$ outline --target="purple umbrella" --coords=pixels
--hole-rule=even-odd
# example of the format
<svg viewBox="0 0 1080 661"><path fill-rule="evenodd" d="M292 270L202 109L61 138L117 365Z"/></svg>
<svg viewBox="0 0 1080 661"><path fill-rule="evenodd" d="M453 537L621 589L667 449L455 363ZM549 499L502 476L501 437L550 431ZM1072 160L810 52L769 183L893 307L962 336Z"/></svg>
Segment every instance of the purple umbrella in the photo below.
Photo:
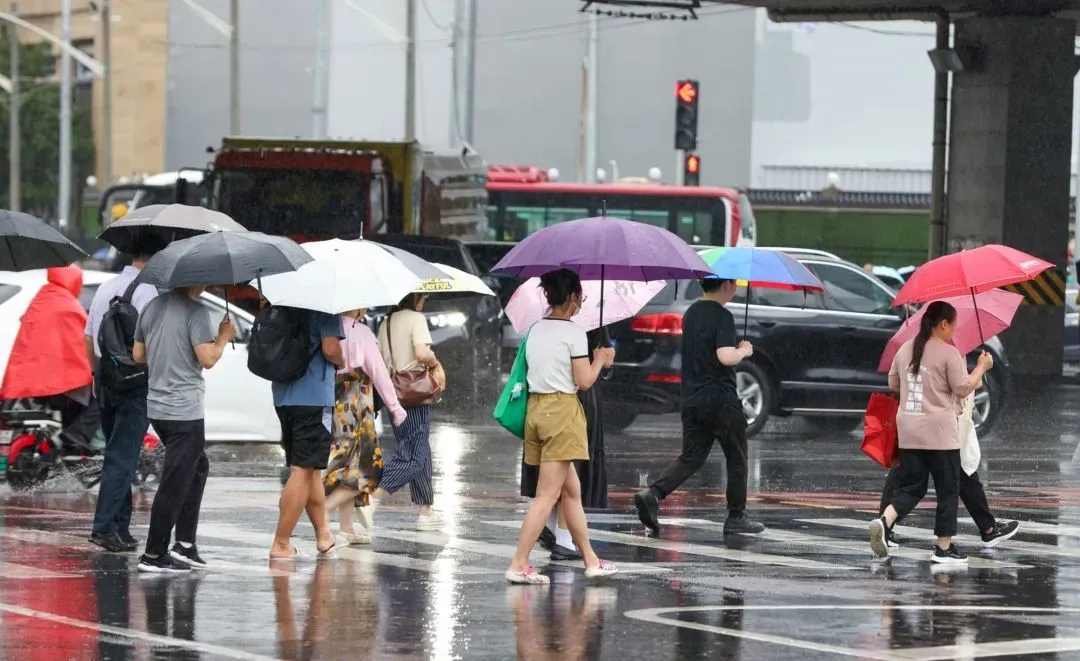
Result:
<svg viewBox="0 0 1080 661"><path fill-rule="evenodd" d="M573 270L584 280L600 280L647 281L677 279L693 279L714 275L712 270L693 249L677 236L665 229L641 223L604 216L560 223L538 231L518 243L492 270L524 278L541 276L546 273L563 268Z"/></svg>

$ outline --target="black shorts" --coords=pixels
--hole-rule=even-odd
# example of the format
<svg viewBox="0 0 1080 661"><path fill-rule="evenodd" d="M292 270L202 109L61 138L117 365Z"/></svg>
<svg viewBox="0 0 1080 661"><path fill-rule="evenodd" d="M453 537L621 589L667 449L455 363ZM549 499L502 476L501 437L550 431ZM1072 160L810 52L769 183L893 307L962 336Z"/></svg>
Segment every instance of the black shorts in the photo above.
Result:
<svg viewBox="0 0 1080 661"><path fill-rule="evenodd" d="M327 424L330 420L329 407L309 406L282 406L275 409L280 422L282 436L281 443L285 453L286 465L301 468L322 470L327 467L331 450L332 436Z"/></svg>

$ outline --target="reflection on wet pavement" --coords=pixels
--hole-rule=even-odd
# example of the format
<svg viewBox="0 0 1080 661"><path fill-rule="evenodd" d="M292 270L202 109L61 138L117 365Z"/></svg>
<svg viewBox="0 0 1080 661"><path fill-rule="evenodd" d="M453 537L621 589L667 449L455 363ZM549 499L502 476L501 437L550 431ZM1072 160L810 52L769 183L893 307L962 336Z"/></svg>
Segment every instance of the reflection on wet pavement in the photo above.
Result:
<svg viewBox="0 0 1080 661"><path fill-rule="evenodd" d="M661 539L648 538L630 508L630 495L679 451L677 420L670 418L646 420L607 441L613 509L588 515L598 554L619 564L624 572L604 582L589 583L578 563L552 562L537 548L531 562L553 578L550 587L507 587L501 575L511 556L524 503L517 496L518 446L490 425L442 422L434 432L437 503L449 521L442 533L415 533L407 495L395 498L378 520L374 544L341 550L334 559L315 560L310 526L299 527L297 545L309 554L305 561L267 564L265 558L276 516L280 453L276 448L216 447L200 533L200 550L213 568L187 577L139 576L132 556L97 553L85 542L95 497L60 480L33 494L14 494L0 486L0 659L32 660L247 659L619 659L737 659L744 660L1029 658L1080 659L1080 490L1075 419L1080 388L1068 385L1043 402L1016 406L983 446L983 479L996 515L1024 521L1020 535L996 549L983 550L963 510L958 543L972 555L968 569L938 572L929 561L932 498L898 529L901 546L884 565L871 562L864 525L875 508L884 474L859 454L857 435L812 437L796 422L784 422L751 443L751 508L770 529L760 537L723 538L723 463L719 452L683 491L663 503ZM138 494L136 522L146 524L151 494Z"/></svg>

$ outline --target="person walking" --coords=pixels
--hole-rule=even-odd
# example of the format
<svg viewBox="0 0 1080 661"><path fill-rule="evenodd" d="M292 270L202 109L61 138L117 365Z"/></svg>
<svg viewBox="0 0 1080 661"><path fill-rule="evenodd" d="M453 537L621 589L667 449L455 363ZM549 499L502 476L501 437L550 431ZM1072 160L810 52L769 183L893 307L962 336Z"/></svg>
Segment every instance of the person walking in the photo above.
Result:
<svg viewBox="0 0 1080 661"><path fill-rule="evenodd" d="M132 487L149 422L147 414L148 387L144 378L119 383L104 373L102 368L101 337L102 324L114 300L118 299L130 306L135 314L141 313L150 301L158 296L158 290L152 285L136 283L136 279L153 253L147 249L137 249L130 264L115 277L98 287L91 304L84 333L87 355L94 373L95 394L99 408L102 430L106 440L101 476L90 542L109 552L129 552L137 550L138 542L130 533L132 510ZM135 327L124 329L133 340Z"/></svg>
<svg viewBox="0 0 1080 661"><path fill-rule="evenodd" d="M204 402L205 386L203 370L216 366L227 344L236 337L236 328L227 313L215 329L208 309L198 300L206 287L193 286L177 288L152 300L139 316L133 351L134 360L148 366L148 391L146 411L166 450L161 480L153 502L145 551L136 567L142 572L159 573L179 572L208 566L197 551L196 536L204 489L209 470L209 462L205 452ZM175 527L176 543L169 547Z"/></svg>
<svg viewBox="0 0 1080 661"><path fill-rule="evenodd" d="M526 343L527 380L529 393L525 427L524 458L528 465L539 466L539 477L534 499L523 520L515 555L505 574L507 581L513 584L547 584L551 581L527 564L529 555L557 502L573 541L584 562L588 579L604 577L617 572L615 566L598 558L590 545L585 515L581 501L581 483L571 462L588 459L587 424L577 391L593 387L603 369L612 366L615 354L610 347L595 348L590 362L586 332L570 320L580 311L584 302L580 278L573 271L561 269L544 275L540 280L552 313L531 328Z"/></svg>
<svg viewBox="0 0 1080 661"><path fill-rule="evenodd" d="M704 465L715 443L719 443L725 455L727 476L726 500L728 512L723 534L758 534L766 528L746 514L748 457L747 436L747 420L737 392L735 366L753 355L753 348L747 340L737 342L734 317L726 307L738 290L735 280L707 278L700 281L703 297L689 307L683 319L681 411L683 434L682 452L679 458L667 466L647 490L637 493L634 500L640 521L659 536L659 501L667 497Z"/></svg>
<svg viewBox="0 0 1080 661"><path fill-rule="evenodd" d="M985 373L993 367L993 358L985 351L980 354L976 368L969 375L963 356L950 342L956 327L956 309L941 300L928 304L916 337L902 345L894 359L889 376L890 389L901 393L897 420L899 463L896 487L882 516L873 520L869 528L871 548L876 558L888 558L887 535L897 520L911 512L927 493L929 480L933 476L937 502L934 533L938 538L931 559L934 563L951 564L967 563L967 558L951 540L956 535L961 465L957 399L966 397L975 390Z"/></svg>
<svg viewBox="0 0 1080 661"><path fill-rule="evenodd" d="M586 418L589 457L587 461L575 461L574 466L580 482L582 506L586 509L607 509L608 503L606 464L598 382L591 388L577 392ZM558 505L541 531L539 542L544 549L550 551L552 560L580 560L581 555L574 545L569 531L565 526L565 520L559 520ZM521 483L520 492L523 497L535 498L539 475L539 466L529 465L523 456L521 464ZM607 333L602 328L587 332L587 346L607 346Z"/></svg>
<svg viewBox="0 0 1080 661"><path fill-rule="evenodd" d="M430 443L431 403L423 404L405 407L406 417L405 422L393 428L397 444L394 455L386 465L378 488L374 495L371 507L360 509L362 523L369 529L373 524L373 514L383 499L408 485L412 502L420 508L416 528L422 531L442 529L443 521L433 509L434 493L432 478L433 470ZM414 293L406 296L386 317L379 329L378 340L383 359L390 372L411 372L433 367L439 363L431 347L432 342L427 319L421 312L427 299L426 295Z"/></svg>
<svg viewBox="0 0 1080 661"><path fill-rule="evenodd" d="M379 349L375 335L362 321L368 310L362 309L343 313L342 320L345 339L341 343L345 366L338 370L336 382L336 401L333 424L333 442L327 470L322 479L327 494L326 507L328 517L335 509L339 514L339 531L350 544L367 544L372 540L367 533L357 534L353 524L353 504L368 507L370 496L378 486L384 464L374 423L376 415L373 386L389 411L394 426L400 426L406 419L406 412L400 405Z"/></svg>
<svg viewBox="0 0 1080 661"><path fill-rule="evenodd" d="M299 379L286 383L273 382L272 386L275 408L281 425L282 445L290 475L283 489L279 505L279 519L269 556L271 560L296 559L300 554L290 541L302 512L306 512L315 530L317 551L321 556L330 553L337 547L337 541L330 529L325 506L325 491L321 473L328 465L332 443L332 420L335 401L335 369L345 367L341 344L344 335L340 316L314 311L296 310L297 319L302 320L309 334L312 356L306 371Z"/></svg>

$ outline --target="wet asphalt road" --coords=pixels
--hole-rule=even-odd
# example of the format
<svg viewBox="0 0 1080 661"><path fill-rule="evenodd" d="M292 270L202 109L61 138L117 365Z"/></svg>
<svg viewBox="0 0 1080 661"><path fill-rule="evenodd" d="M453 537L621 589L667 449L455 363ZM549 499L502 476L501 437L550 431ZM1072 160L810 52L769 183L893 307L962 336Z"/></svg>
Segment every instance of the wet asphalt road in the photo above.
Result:
<svg viewBox="0 0 1080 661"><path fill-rule="evenodd" d="M734 659L770 661L832 659L1080 659L1080 432L1080 386L1068 385L1016 398L994 434L983 440L983 479L997 516L1024 521L1020 535L995 550L982 550L962 509L960 545L972 554L969 569L938 573L930 567L932 500L909 519L901 533L902 547L887 565L870 562L865 525L875 508L884 473L860 455L855 434L816 437L795 420L774 425L750 445L751 509L770 529L761 537L723 538L722 453L681 491L664 502L662 538L649 539L629 508L632 493L679 453L678 422L674 417L646 419L606 443L613 509L588 515L598 554L619 564L623 573L601 583L589 583L576 563L550 563L538 548L533 562L554 578L551 587L509 587L502 582L524 505L517 495L519 447L491 425L440 421L433 432L437 505L449 522L443 533L416 533L407 494L399 494L379 516L374 544L340 551L335 559L314 560L311 529L302 523L296 540L310 559L269 569L265 558L276 516L279 451L272 447L215 447L200 531L200 549L213 568L188 577L145 577L134 573L135 557L94 552L85 541L95 496L60 480L33 494L14 494L0 486L0 659L560 659ZM136 521L145 525L152 494L139 494ZM381 435L387 453L393 444L389 433Z"/></svg>

